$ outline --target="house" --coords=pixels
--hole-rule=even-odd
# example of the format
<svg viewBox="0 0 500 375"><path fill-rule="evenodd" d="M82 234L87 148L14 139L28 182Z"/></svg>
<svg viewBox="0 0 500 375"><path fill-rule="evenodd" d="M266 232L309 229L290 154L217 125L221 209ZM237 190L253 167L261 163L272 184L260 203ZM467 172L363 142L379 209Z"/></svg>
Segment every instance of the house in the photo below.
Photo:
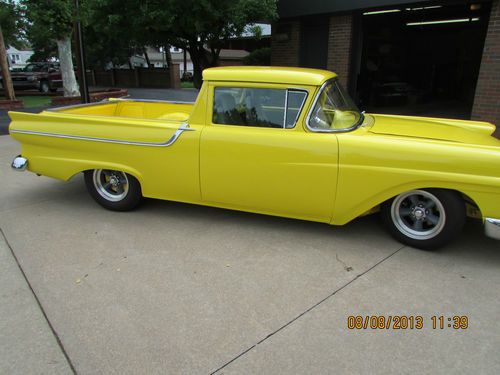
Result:
<svg viewBox="0 0 500 375"><path fill-rule="evenodd" d="M223 66L234 65L242 65L244 57L245 57L250 53L244 50L228 49L221 49L219 57L219 65ZM190 57L189 52L186 51L185 57L182 49L175 47L171 47L170 52L172 60L172 63L179 65L180 75L182 77L185 71L191 73L193 72L193 64ZM162 47L157 48L155 47L147 47L146 50L150 64L156 68L161 68L167 66L166 56ZM145 55L136 54L130 58L130 62L133 67L147 67L147 61ZM122 68L128 68L128 65L123 65Z"/></svg>
<svg viewBox="0 0 500 375"><path fill-rule="evenodd" d="M14 47L9 47L7 50L8 62L11 70L18 70L23 68L27 65L29 58L35 53L31 50L19 50Z"/></svg>

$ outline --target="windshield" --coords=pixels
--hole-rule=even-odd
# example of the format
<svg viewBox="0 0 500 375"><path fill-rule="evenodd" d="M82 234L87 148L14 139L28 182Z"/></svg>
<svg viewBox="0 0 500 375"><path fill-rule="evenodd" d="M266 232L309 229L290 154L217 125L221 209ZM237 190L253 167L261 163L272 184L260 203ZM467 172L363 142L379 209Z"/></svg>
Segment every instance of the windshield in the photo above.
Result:
<svg viewBox="0 0 500 375"><path fill-rule="evenodd" d="M337 80L330 80L324 85L311 113L308 124L312 130L337 131L348 130L357 126L363 121L363 115Z"/></svg>
<svg viewBox="0 0 500 375"><path fill-rule="evenodd" d="M25 72L40 72L47 71L47 65L45 64L28 64L24 69Z"/></svg>

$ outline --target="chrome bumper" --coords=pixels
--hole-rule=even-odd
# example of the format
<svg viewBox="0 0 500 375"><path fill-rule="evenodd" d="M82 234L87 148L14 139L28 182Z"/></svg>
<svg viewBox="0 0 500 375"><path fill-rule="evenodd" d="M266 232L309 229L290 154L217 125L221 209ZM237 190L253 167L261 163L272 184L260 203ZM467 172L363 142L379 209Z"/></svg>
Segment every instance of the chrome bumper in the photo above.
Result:
<svg viewBox="0 0 500 375"><path fill-rule="evenodd" d="M25 158L20 155L19 155L12 161L11 168L17 171L25 171L28 165L28 159Z"/></svg>
<svg viewBox="0 0 500 375"><path fill-rule="evenodd" d="M489 218L485 218L485 232L486 236L499 240L500 240L500 219Z"/></svg>

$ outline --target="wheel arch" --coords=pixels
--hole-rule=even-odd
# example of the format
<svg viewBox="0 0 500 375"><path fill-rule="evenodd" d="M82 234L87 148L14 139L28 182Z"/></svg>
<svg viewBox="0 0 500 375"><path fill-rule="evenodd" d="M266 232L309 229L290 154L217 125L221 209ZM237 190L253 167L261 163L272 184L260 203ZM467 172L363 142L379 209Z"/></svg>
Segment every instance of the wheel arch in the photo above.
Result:
<svg viewBox="0 0 500 375"><path fill-rule="evenodd" d="M141 173L137 170L129 166L117 163L106 163L94 163L90 165L85 166L85 168L80 169L73 171L69 174L65 180L69 181L79 174L88 171L92 171L98 169L104 169L111 170L122 171L136 178L140 185L143 186L143 177Z"/></svg>
<svg viewBox="0 0 500 375"><path fill-rule="evenodd" d="M473 208L479 211L479 215L481 215L481 209L476 199L474 198L473 189L463 186L457 186L457 184L430 181L428 182L421 182L409 183L395 186L367 197L349 209L335 210L331 224L336 225L344 225L358 217L378 211L380 206L385 202L392 199L405 192L413 190L439 189L444 190L453 191L459 194L463 199L465 204L469 204Z"/></svg>

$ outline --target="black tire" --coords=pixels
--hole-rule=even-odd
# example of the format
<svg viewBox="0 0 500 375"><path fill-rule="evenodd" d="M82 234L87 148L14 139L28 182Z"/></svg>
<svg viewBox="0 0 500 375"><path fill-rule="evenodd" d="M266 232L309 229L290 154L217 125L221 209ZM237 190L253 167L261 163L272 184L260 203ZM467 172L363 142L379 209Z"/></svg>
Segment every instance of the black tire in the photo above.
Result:
<svg viewBox="0 0 500 375"><path fill-rule="evenodd" d="M424 250L435 250L449 243L461 232L466 220L466 210L465 203L460 194L454 191L441 189L425 189L423 190L414 190L403 193L383 203L381 207L381 217L384 225L393 237L404 244Z"/></svg>
<svg viewBox="0 0 500 375"><path fill-rule="evenodd" d="M50 86L48 81L46 80L42 80L39 85L39 91L43 93L48 93L50 89Z"/></svg>
<svg viewBox="0 0 500 375"><path fill-rule="evenodd" d="M88 191L95 201L105 208L114 211L127 211L132 210L138 206L143 200L140 183L134 176L121 171L107 170L98 169L84 172L85 183Z"/></svg>

